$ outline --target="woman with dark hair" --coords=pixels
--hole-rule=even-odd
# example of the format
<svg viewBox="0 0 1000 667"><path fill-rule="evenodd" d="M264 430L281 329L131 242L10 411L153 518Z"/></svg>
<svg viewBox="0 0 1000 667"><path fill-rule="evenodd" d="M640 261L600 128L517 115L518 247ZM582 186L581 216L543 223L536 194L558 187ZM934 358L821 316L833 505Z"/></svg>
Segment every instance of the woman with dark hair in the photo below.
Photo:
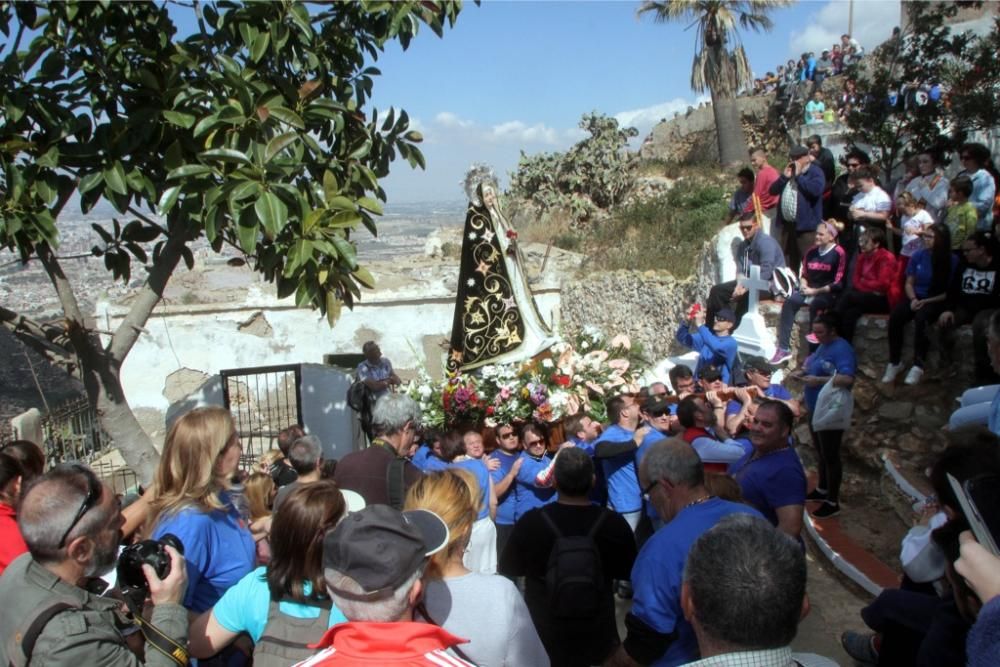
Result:
<svg viewBox="0 0 1000 667"><path fill-rule="evenodd" d="M17 440L0 447L0 574L20 555L28 551L16 521L17 508L22 487L43 472L45 460L42 450L32 442L25 440Z"/></svg>
<svg viewBox="0 0 1000 667"><path fill-rule="evenodd" d="M261 639L269 621L280 613L298 619L313 619L316 628L315 641L319 640L329 627L347 620L326 595L322 559L324 535L344 517L346 507L345 500L336 484L328 479L298 486L291 491L275 513L271 531L271 560L267 566L255 569L226 591L213 607L199 616L190 626L190 654L198 659L215 655L232 643L240 633L247 633L255 644L254 665L291 664L312 655L315 651L305 646L292 648Z"/></svg>
<svg viewBox="0 0 1000 667"><path fill-rule="evenodd" d="M857 321L864 314L884 314L890 312L888 297L894 281L896 260L893 255L886 247L886 236L884 228L873 227L865 230L859 241L860 252L856 257L849 287L840 297L835 308L841 319L840 334L848 343L852 342Z"/></svg>
<svg viewBox="0 0 1000 667"><path fill-rule="evenodd" d="M902 370L902 355L904 327L910 320L914 320L914 354L913 365L903 381L908 385L915 385L920 381L929 346L927 326L934 323L947 306L945 301L958 260L951 251L951 236L946 224L936 223L921 233L926 247L915 253L906 267L905 298L892 311L889 321L889 362L881 381L887 384L892 384Z"/></svg>
<svg viewBox="0 0 1000 667"><path fill-rule="evenodd" d="M978 218L977 230L990 231L993 225L993 207L997 189L997 183L990 171L992 167L991 156L989 149L981 143L969 143L962 146L959 152L961 162L964 168L960 175L967 175L972 180L973 190L970 201L977 210Z"/></svg>
<svg viewBox="0 0 1000 667"><path fill-rule="evenodd" d="M810 414L814 414L821 389L832 377L834 386L850 389L853 385L857 366L855 354L852 346L838 334L840 322L836 313L824 312L813 322L812 331L820 346L804 362L801 370L795 373L805 385L804 398ZM840 512L839 495L842 478L842 464L840 451L844 430L814 431L810 423L811 438L817 450L818 481L815 490L806 496L808 501L817 501L823 504L811 514L817 518L833 517Z"/></svg>
<svg viewBox="0 0 1000 667"><path fill-rule="evenodd" d="M927 150L917 154L917 165L919 174L907 183L905 190L911 194L917 202L923 202L924 209L928 212L935 222L942 222L948 203L949 181L940 168L940 162L935 151Z"/></svg>

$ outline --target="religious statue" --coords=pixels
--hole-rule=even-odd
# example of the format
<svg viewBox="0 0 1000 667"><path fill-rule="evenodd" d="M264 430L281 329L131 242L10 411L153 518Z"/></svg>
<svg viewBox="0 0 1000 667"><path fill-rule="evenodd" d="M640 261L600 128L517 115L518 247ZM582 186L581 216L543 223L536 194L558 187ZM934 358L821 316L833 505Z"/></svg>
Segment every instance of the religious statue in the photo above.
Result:
<svg viewBox="0 0 1000 667"><path fill-rule="evenodd" d="M466 174L465 187L470 201L465 223L455 310L447 366L448 371L465 371L489 364L506 363L529 359L556 342L549 327L541 317L523 270L523 258L517 242L517 233L501 213L497 182L491 168L477 164Z"/></svg>

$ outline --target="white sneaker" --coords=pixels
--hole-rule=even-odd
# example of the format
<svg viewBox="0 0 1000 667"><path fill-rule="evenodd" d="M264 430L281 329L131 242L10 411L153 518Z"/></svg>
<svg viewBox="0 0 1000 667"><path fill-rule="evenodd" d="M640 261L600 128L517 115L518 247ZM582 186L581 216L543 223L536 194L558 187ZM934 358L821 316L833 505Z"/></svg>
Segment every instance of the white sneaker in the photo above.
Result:
<svg viewBox="0 0 1000 667"><path fill-rule="evenodd" d="M891 363L887 365L884 375L881 380L882 383L889 384L893 383L896 378L902 370L902 363L894 364Z"/></svg>
<svg viewBox="0 0 1000 667"><path fill-rule="evenodd" d="M918 384L924 372L923 368L916 366L912 366L906 376L903 382L907 385L914 385Z"/></svg>

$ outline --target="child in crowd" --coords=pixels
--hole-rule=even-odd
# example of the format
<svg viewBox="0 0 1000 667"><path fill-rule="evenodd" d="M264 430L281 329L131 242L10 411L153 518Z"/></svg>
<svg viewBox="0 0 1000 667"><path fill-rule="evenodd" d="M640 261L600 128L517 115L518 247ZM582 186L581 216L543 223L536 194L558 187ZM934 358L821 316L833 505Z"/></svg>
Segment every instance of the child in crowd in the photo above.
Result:
<svg viewBox="0 0 1000 667"><path fill-rule="evenodd" d="M893 232L901 236L900 261L900 270L903 271L910 257L925 246L919 233L934 223L933 217L924 209L923 201L917 200L909 191L904 191L896 198L896 210L900 217L900 227Z"/></svg>
<svg viewBox="0 0 1000 667"><path fill-rule="evenodd" d="M805 105L805 123L808 125L822 123L824 114L826 108L822 91L816 90L813 95L813 99Z"/></svg>
<svg viewBox="0 0 1000 667"><path fill-rule="evenodd" d="M953 251L959 251L962 242L975 230L978 220L978 213L970 200L973 189L972 179L965 175L961 175L952 180L949 187L949 202L945 222L951 234L951 247Z"/></svg>

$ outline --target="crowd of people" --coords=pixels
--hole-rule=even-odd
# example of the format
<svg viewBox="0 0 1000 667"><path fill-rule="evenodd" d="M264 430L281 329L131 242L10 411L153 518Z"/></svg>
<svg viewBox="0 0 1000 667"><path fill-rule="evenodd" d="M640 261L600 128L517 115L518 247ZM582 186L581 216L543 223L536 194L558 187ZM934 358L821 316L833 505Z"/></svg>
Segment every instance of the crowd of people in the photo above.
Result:
<svg viewBox="0 0 1000 667"><path fill-rule="evenodd" d="M817 58L815 52L804 52L798 60L791 59L785 64L779 64L775 70L766 72L764 76L755 79L752 87L747 93L755 95L775 93L779 98L794 98L805 99L811 90L818 90L826 78L843 74L853 65L858 64L865 55L864 49L857 40L848 34L843 34L839 43L833 44L830 49L824 49Z"/></svg>

